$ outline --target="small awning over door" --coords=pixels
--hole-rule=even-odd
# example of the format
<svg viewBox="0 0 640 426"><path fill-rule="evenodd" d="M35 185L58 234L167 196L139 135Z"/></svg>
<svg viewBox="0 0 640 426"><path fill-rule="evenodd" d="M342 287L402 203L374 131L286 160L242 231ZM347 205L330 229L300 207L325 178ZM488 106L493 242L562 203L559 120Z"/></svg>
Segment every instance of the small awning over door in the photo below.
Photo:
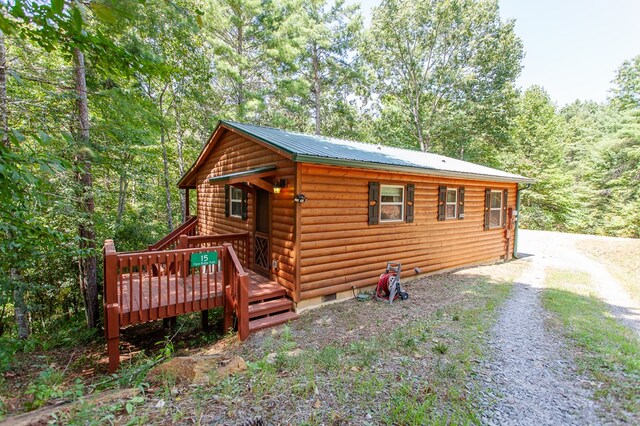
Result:
<svg viewBox="0 0 640 426"><path fill-rule="evenodd" d="M231 173L223 175L212 177L208 179L209 183L216 185L228 184L231 185L245 183L245 182L253 184L268 191L273 192L273 184L265 181L262 178L275 175L277 167L274 165L268 165L244 171Z"/></svg>

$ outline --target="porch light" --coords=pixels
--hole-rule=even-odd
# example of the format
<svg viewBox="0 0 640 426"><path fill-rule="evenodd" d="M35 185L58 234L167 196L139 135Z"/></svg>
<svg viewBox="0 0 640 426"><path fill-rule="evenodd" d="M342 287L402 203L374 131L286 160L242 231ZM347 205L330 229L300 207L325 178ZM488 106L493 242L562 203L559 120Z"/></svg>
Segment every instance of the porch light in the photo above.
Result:
<svg viewBox="0 0 640 426"><path fill-rule="evenodd" d="M286 181L285 179L281 179L277 181L276 181L273 186L273 191L275 194L279 194L281 191L281 189L286 187Z"/></svg>
<svg viewBox="0 0 640 426"><path fill-rule="evenodd" d="M307 202L307 197L303 194L296 194L294 197L294 202L299 203L304 203L306 200Z"/></svg>

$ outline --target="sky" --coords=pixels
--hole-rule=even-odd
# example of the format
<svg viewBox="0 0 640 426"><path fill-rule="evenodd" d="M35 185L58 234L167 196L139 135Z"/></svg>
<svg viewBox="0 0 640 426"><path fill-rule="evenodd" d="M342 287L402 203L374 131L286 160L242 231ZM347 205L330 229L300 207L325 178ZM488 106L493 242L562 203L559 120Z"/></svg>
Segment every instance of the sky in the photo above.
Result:
<svg viewBox="0 0 640 426"><path fill-rule="evenodd" d="M578 99L602 102L607 99L616 71L624 61L640 54L640 0L500 0L500 11L502 19L515 19L515 32L523 42L525 54L521 76L517 79L517 84L524 88L534 85L543 86L556 104L561 107ZM380 0L350 0L349 3L361 3L365 21L369 24L372 8L380 4Z"/></svg>

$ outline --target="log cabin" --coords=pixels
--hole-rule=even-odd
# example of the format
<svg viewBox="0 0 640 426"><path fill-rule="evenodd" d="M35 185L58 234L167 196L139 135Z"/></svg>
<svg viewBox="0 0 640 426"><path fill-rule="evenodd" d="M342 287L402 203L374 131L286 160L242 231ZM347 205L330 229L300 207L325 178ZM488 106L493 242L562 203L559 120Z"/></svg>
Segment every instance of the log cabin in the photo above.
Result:
<svg viewBox="0 0 640 426"><path fill-rule="evenodd" d="M251 332L296 318L299 311L328 302L352 297L355 289L374 288L388 261L402 263L402 280L421 274L508 259L514 255L519 185L533 183L530 178L436 154L343 140L221 120L194 163L177 184L185 193L187 216L182 226L144 252L117 253L111 239L105 242L105 332L109 341L110 370L117 368L118 329L127 325L202 310L204 324L208 308L223 306L226 330L236 321L240 339L245 339ZM194 190L197 214L191 216L187 206ZM206 257L216 257L213 263L201 262Z"/></svg>

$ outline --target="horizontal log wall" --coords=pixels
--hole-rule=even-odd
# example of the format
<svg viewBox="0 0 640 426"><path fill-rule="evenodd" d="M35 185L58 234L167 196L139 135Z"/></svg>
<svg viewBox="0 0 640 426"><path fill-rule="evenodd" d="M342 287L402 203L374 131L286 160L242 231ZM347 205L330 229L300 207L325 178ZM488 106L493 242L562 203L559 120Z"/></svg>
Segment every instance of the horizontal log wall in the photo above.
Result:
<svg viewBox="0 0 640 426"><path fill-rule="evenodd" d="M294 282L295 269L293 255L294 223L294 205L293 200L294 192L295 166L293 162L251 140L226 130L215 143L216 145L198 171L197 184L198 230L199 235L206 235L247 231L250 235L251 247L253 247L254 215L255 202L253 194L249 193L247 220L225 216L224 195L224 185L214 185L208 182L208 178L273 164L277 166L277 179L287 179L288 185L278 194L271 194L272 219L271 224L271 259L278 260L279 266L278 271L272 271L271 278L289 290L291 295L295 293ZM276 177L264 179L273 182ZM253 259L253 252L249 259Z"/></svg>
<svg viewBox="0 0 640 426"><path fill-rule="evenodd" d="M300 280L301 300L348 290L353 286L362 287L376 284L388 261L402 262L402 277L415 275L414 268L419 267L423 273L477 263L494 261L513 255L513 238L507 255L505 230L500 228L484 231L484 206L485 188L508 189L508 207L515 208L517 184L513 183L499 183L403 174L304 164L301 171L301 190L309 199L301 206L300 221ZM377 181L383 184L415 184L414 223L384 223L368 226L368 181ZM454 187L465 186L465 219L437 221L438 185Z"/></svg>

